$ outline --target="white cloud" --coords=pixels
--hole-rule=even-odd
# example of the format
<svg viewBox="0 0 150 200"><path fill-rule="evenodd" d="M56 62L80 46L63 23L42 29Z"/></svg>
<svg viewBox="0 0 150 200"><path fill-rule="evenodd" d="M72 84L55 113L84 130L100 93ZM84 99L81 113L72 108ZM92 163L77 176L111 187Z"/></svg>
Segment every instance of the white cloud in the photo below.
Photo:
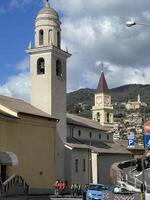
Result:
<svg viewBox="0 0 150 200"><path fill-rule="evenodd" d="M12 96L12 94L8 88L7 85L3 84L5 85L1 85L0 88L0 94L3 95L8 96Z"/></svg>
<svg viewBox="0 0 150 200"><path fill-rule="evenodd" d="M110 88L130 83L150 83L149 79L145 76L142 76L145 70L149 71L150 56L149 55L150 49L149 40L150 28L137 26L130 29L126 27L125 22L129 19L134 19L140 21L149 21L150 11L149 12L150 2L141 0L132 0L132 5L130 0L123 1L121 0L85 0L74 1L72 0L57 1L51 0L56 9L61 11L64 15L62 19L62 30L63 46L66 44L72 55L68 63L68 91L76 90L82 86L86 87L95 88L96 89L100 73L99 68L94 64L98 61L105 61L105 67L104 69L107 76ZM107 67L108 63L110 67L109 72Z"/></svg>
<svg viewBox="0 0 150 200"><path fill-rule="evenodd" d="M122 85L129 84L134 84L138 83L142 84L146 84L149 82L150 72L150 65L142 69L129 67L124 68L120 66L113 65L107 62L103 62L104 64L105 72L105 76L107 80L109 88L113 88L120 85L120 79L122 83ZM89 70L86 71L83 76L84 80L84 87L89 87L87 86L91 85L91 88L96 88L98 83L99 77L100 79L99 73L100 75L100 68L99 66L97 70L95 70L95 71L91 69L91 71ZM97 61L96 65L97 63L98 65L103 61Z"/></svg>
<svg viewBox="0 0 150 200"><path fill-rule="evenodd" d="M131 18L139 21L150 22L150 13L149 9L150 5L150 1L136 0L129 0L124 1L120 0L77 0L76 1L72 0L51 0L51 5L62 14L61 20L62 22L62 40L63 48L68 47L70 53L72 53L72 57L68 61L67 81L68 91L75 90L82 87L96 88L99 80L100 72L99 64L102 60L104 63L104 69L108 83L110 88L130 83L141 83L146 84L150 83L149 77L150 73L150 58L149 54L150 50L149 40L150 28L137 26L129 29L125 26L125 22ZM27 98L27 91L29 91L29 82L28 75L29 63L27 59L23 59L17 66L20 71L19 75L14 77L8 78L8 82L0 87L0 91L3 91L8 94L13 95L13 94ZM43 3L38 0L11 0L12 9L17 8L18 2L20 7L31 4ZM15 92L15 87L20 91ZM0 8L0 14L1 10L5 10L5 8ZM22 82L19 87L18 82Z"/></svg>
<svg viewBox="0 0 150 200"><path fill-rule="evenodd" d="M26 58L22 60L18 63L16 65L19 70L24 71L29 71L29 57L26 57Z"/></svg>
<svg viewBox="0 0 150 200"><path fill-rule="evenodd" d="M28 58L26 58L24 59L15 65L20 71L21 72L17 75L15 75L9 76L5 84L0 85L0 94L3 95L14 97L15 97L29 101L30 91L30 87L29 72L29 62Z"/></svg>

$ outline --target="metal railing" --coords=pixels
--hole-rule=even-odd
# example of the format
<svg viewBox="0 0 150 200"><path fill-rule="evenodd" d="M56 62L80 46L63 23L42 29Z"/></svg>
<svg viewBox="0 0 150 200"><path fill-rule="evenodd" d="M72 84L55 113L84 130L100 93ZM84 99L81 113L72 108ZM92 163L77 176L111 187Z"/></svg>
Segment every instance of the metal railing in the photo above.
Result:
<svg viewBox="0 0 150 200"><path fill-rule="evenodd" d="M127 177L126 180L127 183L130 184L136 188L140 189L141 188L141 184L143 184L143 182L141 181L130 172L125 176ZM146 184L148 183L145 183L146 187L146 191L149 192L150 192L150 186L148 185Z"/></svg>
<svg viewBox="0 0 150 200"><path fill-rule="evenodd" d="M29 188L29 186L25 181L20 175L15 175L15 174L13 175L6 180L6 181L2 183L2 189L1 193L2 195L9 194L12 190L13 188L19 185L20 186L23 188L24 188L25 193L27 193Z"/></svg>
<svg viewBox="0 0 150 200"><path fill-rule="evenodd" d="M119 163L114 163L111 168L111 177L113 178L114 182L115 183L119 183L117 182L121 181L125 182L132 186L136 188L141 189L141 184L144 183L140 180L133 174L134 170L127 171L124 169L131 167L129 166L135 167L136 163L136 160L132 159L134 160L126 161L121 163L117 162ZM146 187L146 191L149 192L150 192L150 185L147 185L147 183L145 183Z"/></svg>

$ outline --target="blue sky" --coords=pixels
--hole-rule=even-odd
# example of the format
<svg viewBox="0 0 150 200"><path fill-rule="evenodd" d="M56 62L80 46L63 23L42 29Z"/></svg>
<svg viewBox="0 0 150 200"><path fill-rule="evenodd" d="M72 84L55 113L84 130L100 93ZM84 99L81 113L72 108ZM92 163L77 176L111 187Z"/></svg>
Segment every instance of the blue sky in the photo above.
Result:
<svg viewBox="0 0 150 200"><path fill-rule="evenodd" d="M25 50L28 46L29 41L33 39L34 21L36 14L42 5L42 2L38 4L36 3L32 3L21 6L11 6L10 4L10 0L6 0L4 1L0 1L0 22L1 26L0 43L0 61L1 59L0 66L1 70L0 71L0 84L5 84L3 83L7 81L7 78L11 75L15 75L19 73L19 71L16 66L18 62L26 57L26 53ZM4 11L1 11L3 7Z"/></svg>
<svg viewBox="0 0 150 200"><path fill-rule="evenodd" d="M96 88L97 86L100 74L100 63L104 62L104 69L109 88L117 87L122 85L135 83L148 84L150 83L150 58L149 54L150 50L150 44L149 40L150 36L150 28L147 27L137 26L130 28L126 27L125 22L130 19L133 19L141 22L150 23L150 1L144 0L132 0L132 5L130 0L72 0L50 0L51 6L59 13L62 24L62 48L65 49L67 47L72 55L67 64L67 91L69 92L85 87L92 88ZM38 12L43 6L45 0L0 0L0 23L1 27L0 38L0 94L21 98L29 101L30 91L29 66L28 57L25 51L27 48L30 40L34 41L34 21Z"/></svg>

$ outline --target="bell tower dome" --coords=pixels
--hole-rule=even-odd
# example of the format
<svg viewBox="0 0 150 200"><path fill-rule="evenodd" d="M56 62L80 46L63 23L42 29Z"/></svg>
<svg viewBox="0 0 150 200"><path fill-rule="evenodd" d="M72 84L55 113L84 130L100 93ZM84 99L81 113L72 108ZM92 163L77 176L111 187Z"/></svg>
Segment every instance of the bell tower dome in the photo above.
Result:
<svg viewBox="0 0 150 200"><path fill-rule="evenodd" d="M60 27L61 23L59 19L59 17L56 11L52 8L51 7L49 2L48 1L44 4L46 5L38 12L37 18L36 16L35 27L35 47L39 47L53 45L59 48L61 48L61 31Z"/></svg>

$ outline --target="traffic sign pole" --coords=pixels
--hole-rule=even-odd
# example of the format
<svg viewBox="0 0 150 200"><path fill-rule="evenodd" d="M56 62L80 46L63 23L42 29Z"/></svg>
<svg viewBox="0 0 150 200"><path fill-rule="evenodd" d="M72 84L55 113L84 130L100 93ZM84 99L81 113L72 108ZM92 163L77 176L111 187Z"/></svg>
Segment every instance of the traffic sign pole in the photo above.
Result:
<svg viewBox="0 0 150 200"><path fill-rule="evenodd" d="M150 121L146 122L144 124L144 130L145 134L143 138L144 147L145 151L142 157L142 169L143 173L142 173L143 191L142 190L143 194L142 192L143 200L145 200L145 175L144 162L144 158L146 154L146 149L150 149Z"/></svg>
<svg viewBox="0 0 150 200"><path fill-rule="evenodd" d="M145 175L144 162L144 157L143 155L142 162L142 167L143 171L142 176L142 180L143 184L142 182L143 186L142 184L143 191L142 192L143 196L142 194L143 198L143 200L145 200Z"/></svg>
<svg viewBox="0 0 150 200"><path fill-rule="evenodd" d="M128 136L128 148L132 148L131 149L135 148L135 139L134 134L135 133L131 132L130 133ZM131 167L130 171L132 172L132 160L133 158L131 153Z"/></svg>

